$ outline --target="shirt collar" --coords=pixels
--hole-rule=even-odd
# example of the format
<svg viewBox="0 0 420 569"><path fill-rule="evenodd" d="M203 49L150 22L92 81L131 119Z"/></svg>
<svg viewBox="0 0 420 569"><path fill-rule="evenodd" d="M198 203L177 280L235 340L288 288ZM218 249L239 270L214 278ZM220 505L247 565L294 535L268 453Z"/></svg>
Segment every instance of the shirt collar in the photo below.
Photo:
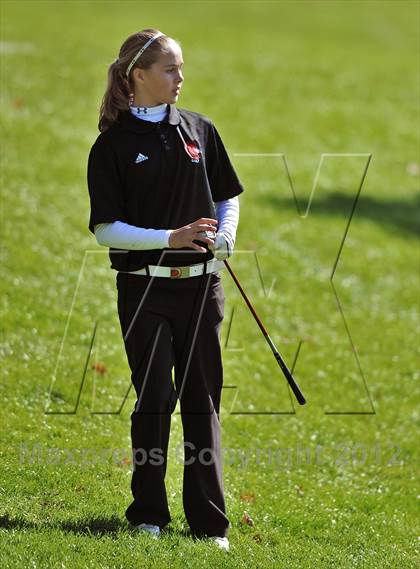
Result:
<svg viewBox="0 0 420 569"><path fill-rule="evenodd" d="M158 123L143 120L133 115L129 109L121 112L116 122L121 126L119 127L138 133L147 133L155 130ZM178 110L175 105L168 103L169 111L166 117L160 122L163 124L168 124L173 126L177 126L181 123L181 118Z"/></svg>
<svg viewBox="0 0 420 569"><path fill-rule="evenodd" d="M151 107L131 106L129 109L131 113L141 119L147 120L154 119L157 117L161 117L158 119L160 120L167 115L168 108L167 104L163 103L163 104ZM156 120L151 122L157 122Z"/></svg>

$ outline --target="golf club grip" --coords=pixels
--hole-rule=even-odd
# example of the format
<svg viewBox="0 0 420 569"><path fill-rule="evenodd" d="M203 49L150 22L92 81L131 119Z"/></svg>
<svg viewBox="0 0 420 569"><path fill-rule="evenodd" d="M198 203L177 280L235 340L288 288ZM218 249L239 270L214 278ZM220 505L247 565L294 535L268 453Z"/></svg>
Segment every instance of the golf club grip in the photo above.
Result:
<svg viewBox="0 0 420 569"><path fill-rule="evenodd" d="M294 379L291 373L282 359L280 355L277 350L273 351L275 357L295 396L297 400L300 405L304 405L306 402L306 400L298 385Z"/></svg>
<svg viewBox="0 0 420 569"><path fill-rule="evenodd" d="M299 404L303 406L306 402L306 399L300 389L271 339L263 324L245 293L236 276L228 264L227 260L223 261L233 279L256 321L268 343L279 365L295 396Z"/></svg>

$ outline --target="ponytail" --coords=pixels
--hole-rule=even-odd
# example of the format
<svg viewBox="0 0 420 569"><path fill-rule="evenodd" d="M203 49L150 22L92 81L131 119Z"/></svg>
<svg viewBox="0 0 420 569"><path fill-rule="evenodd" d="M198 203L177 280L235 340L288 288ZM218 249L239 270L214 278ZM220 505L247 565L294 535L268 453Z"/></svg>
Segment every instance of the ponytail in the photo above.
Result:
<svg viewBox="0 0 420 569"><path fill-rule="evenodd" d="M107 89L103 97L100 109L100 116L98 126L99 131L103 132L109 128L113 122L117 120L120 112L129 109L129 85L121 68L121 65L117 59L109 66L108 73L108 82Z"/></svg>

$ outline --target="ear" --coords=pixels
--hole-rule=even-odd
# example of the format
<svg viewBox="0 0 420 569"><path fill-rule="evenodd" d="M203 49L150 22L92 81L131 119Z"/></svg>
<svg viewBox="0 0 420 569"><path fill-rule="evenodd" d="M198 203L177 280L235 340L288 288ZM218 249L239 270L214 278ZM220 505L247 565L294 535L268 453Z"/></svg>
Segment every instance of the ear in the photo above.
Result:
<svg viewBox="0 0 420 569"><path fill-rule="evenodd" d="M144 77L143 70L137 67L133 71L133 76L135 80L142 82L144 81Z"/></svg>

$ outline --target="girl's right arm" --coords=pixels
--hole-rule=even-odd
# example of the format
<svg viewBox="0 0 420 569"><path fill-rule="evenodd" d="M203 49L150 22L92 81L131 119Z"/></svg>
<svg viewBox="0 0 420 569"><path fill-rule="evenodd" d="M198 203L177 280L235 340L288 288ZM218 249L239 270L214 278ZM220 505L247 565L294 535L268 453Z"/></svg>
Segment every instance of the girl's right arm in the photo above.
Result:
<svg viewBox="0 0 420 569"><path fill-rule="evenodd" d="M94 230L95 236L99 245L120 249L135 250L143 250L169 248L177 248L188 247L196 250L200 252L206 252L206 249L195 243L194 240L199 238L200 241L212 244L214 243L214 239L207 237L202 237L198 234L203 231L216 231L217 220L206 218L200 218L194 222L178 229L155 229L138 227L121 221L115 221L111 223L101 223L94 225Z"/></svg>
<svg viewBox="0 0 420 569"><path fill-rule="evenodd" d="M131 225L121 221L116 221L111 223L102 223L94 225L94 231L96 239L99 245L120 249L135 250L160 249L165 248L169 246L169 236L172 230L160 230L143 228Z"/></svg>

